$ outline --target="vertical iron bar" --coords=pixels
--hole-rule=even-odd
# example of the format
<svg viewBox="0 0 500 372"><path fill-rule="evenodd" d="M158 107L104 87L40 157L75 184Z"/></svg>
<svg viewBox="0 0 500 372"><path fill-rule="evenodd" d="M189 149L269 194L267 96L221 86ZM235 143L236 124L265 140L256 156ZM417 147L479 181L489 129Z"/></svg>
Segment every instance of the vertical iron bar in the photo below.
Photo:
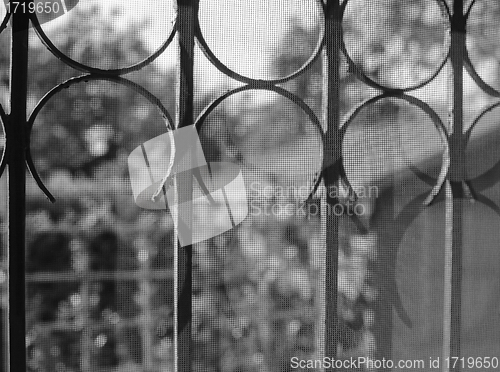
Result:
<svg viewBox="0 0 500 372"><path fill-rule="evenodd" d="M180 58L180 62L178 109L178 127L186 127L194 124L194 85L193 81L194 65L194 48L195 26L198 10L198 0L177 0L178 9L177 18ZM185 252L178 255L177 281L179 286L177 290L178 304L183 307L177 309L178 313L177 322L178 327L176 371L183 372L191 371L192 357L191 327L192 307L192 246L187 246L183 248L177 247ZM186 171L177 177L178 207L179 214L190 230L192 226L192 191L193 185L192 176Z"/></svg>
<svg viewBox="0 0 500 372"><path fill-rule="evenodd" d="M452 37L451 42L451 61L454 79L453 84L453 125L450 144L450 155L451 159L450 170L450 176L452 183L453 210L452 221L452 257L451 280L451 303L450 326L450 338L449 342L450 356L460 357L461 351L460 339L461 319L462 262L462 232L463 208L461 200L456 197L460 197L453 188L453 184L461 186L461 181L465 180L465 137L463 133L463 65L466 48L465 39L466 20L463 7L463 0L455 0L453 6L453 12L451 26ZM459 372L458 365L450 371Z"/></svg>
<svg viewBox="0 0 500 372"><path fill-rule="evenodd" d="M25 307L25 193L26 186L25 155L26 142L25 138L27 97L28 47L28 33L29 19L28 14L23 12L21 4L27 9L32 0L22 0L12 16L11 72L10 81L10 113L6 133L6 153L8 164L8 182L9 202L8 215L9 227L8 231L9 237L8 281L9 285L9 371L26 371L26 351L25 344L26 330Z"/></svg>
<svg viewBox="0 0 500 372"><path fill-rule="evenodd" d="M327 60L327 90L326 115L327 123L326 140L323 169L340 161L341 157L340 112L340 97L339 93L340 71L341 17L339 0L326 0L325 29L325 41ZM338 339L337 294L338 290L338 260L339 238L338 232L339 226L339 217L332 213L328 213L330 208L326 207L326 259L325 282L325 338L324 349L325 357L336 358ZM326 185L331 185L333 175L325 174ZM334 368L329 368L328 371L334 371ZM330 167L334 172L335 167Z"/></svg>

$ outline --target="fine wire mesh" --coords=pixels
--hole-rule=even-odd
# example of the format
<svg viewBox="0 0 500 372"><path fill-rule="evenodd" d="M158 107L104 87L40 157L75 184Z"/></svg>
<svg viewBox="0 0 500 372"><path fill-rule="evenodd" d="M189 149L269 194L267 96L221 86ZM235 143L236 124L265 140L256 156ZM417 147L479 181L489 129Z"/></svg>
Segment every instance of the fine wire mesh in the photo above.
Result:
<svg viewBox="0 0 500 372"><path fill-rule="evenodd" d="M127 156L136 146L166 131L166 119L153 103L130 88L111 81L97 80L75 84L54 95L41 110L34 123L31 148L38 172L58 200L48 207L32 183L28 188L30 196L27 211L28 240L27 301L32 311L28 313L28 365L34 370L96 371L159 371L172 370L173 255L173 222L169 214L139 209L133 202L127 168ZM156 2L147 7L141 1L109 4L92 1L81 1L69 14L41 27L57 48L79 63L100 69L123 68L138 63L153 53L168 39L173 27L174 10L172 1ZM31 32L31 52L29 89L31 102L30 111L45 93L64 80L82 74L54 58L35 35ZM170 92L176 78L171 68L172 51L168 50L153 63L126 76L152 93L173 113L176 97ZM58 235L64 244L54 240ZM39 283L43 276L46 283Z"/></svg>
<svg viewBox="0 0 500 372"><path fill-rule="evenodd" d="M241 2L202 0L198 16L200 25L194 56L194 116L207 162L230 162L242 169L249 214L242 223L222 234L194 245L193 260L191 369L195 371L262 371L323 370L323 356L337 359L370 358L374 363L344 370L382 371L378 361L413 361L404 370L422 370L415 362L422 360L429 371L438 357L445 363L447 344L460 346L468 369L468 357L500 357L499 238L497 231L500 197L498 182L498 39L500 10L496 1L476 0L467 22L467 56L454 54L449 15L454 3L435 0L342 1L342 32L338 102L332 102L323 83L327 78L324 3L314 0ZM158 104L116 79L97 78L70 84L45 101L35 120L29 143L36 169L58 202L49 205L33 180L28 178L26 267L27 283L27 360L31 371L174 371L174 222L168 211L143 210L134 203L126 160L135 147L167 131L168 120L157 107L160 103L173 119L179 106L177 37L158 58L123 76L158 98ZM174 1L81 1L70 13L40 26L57 48L76 62L97 69L122 69L141 62L169 40L175 21ZM82 73L54 57L30 29L28 115L45 93L64 81ZM325 169L324 130L329 127L325 113L333 105L340 119L342 177L333 181L324 176L313 199L306 200ZM333 304L325 303L325 291L331 291L338 296L337 355L324 355L325 314ZM450 246L454 255L461 254L460 310L456 305L456 293L449 290L457 264L447 256ZM464 133L470 130L470 138L461 158L451 134L458 127L462 111ZM448 181L429 206L424 203L445 168ZM326 267L327 248L338 244L339 267ZM452 312L459 312L458 341L446 339L457 327L445 304L451 300ZM338 241L325 241L330 219L338 221ZM338 288L324 288L325 271L338 272ZM463 86L455 81L454 58L461 58L464 68ZM222 209L207 210L206 221L221 221ZM8 71L8 52L2 47L2 71ZM241 89L219 102L215 101L235 89ZM5 226L6 212L2 207L1 226ZM448 185L453 191L453 199L444 192ZM1 82L8 92L7 75ZM0 102L6 111L7 95ZM296 367L298 361L313 361Z"/></svg>

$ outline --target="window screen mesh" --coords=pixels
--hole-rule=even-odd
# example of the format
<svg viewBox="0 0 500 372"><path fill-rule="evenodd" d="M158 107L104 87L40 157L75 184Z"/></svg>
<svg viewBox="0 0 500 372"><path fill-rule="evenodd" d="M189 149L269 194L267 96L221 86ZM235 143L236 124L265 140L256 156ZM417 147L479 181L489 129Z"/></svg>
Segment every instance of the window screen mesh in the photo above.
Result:
<svg viewBox="0 0 500 372"><path fill-rule="evenodd" d="M500 371L500 257L498 229L499 203L499 37L500 6L495 0L273 1L209 0L178 2L172 0L36 1L34 7L41 25L29 30L28 113L33 171L58 201L50 204L28 172L26 215L26 356L29 371L167 372L184 363L192 371L221 372L446 370L455 371ZM7 292L7 185L4 173L1 189L2 272L2 369L7 372L8 300L21 294ZM10 23L0 34L2 124L16 102L9 103L9 65ZM188 174L200 200L187 200L193 215L192 231L183 227L183 208L167 195L182 195L179 178ZM186 252L192 252L192 286L178 298L174 278ZM133 153L144 167L135 171L157 182L141 205L134 190ZM176 340L176 319L186 313L191 306L191 345ZM172 155L193 150L199 142L198 154L207 164L179 163L166 170ZM188 106L196 129L190 141L179 139ZM196 41L192 59L182 42L184 30L192 27ZM162 190L157 174L172 173ZM191 249L182 242L187 238L202 237ZM163 150L151 147L152 141L166 145ZM161 202L150 201L155 188ZM192 20L178 8L191 9ZM194 91L182 90L190 80ZM0 9L2 20L8 5Z"/></svg>

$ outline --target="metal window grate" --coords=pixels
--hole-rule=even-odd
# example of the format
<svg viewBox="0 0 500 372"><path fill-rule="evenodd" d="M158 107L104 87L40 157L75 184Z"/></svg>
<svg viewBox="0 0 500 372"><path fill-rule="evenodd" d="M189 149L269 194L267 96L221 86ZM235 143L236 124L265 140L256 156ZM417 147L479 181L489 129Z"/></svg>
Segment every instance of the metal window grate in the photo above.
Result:
<svg viewBox="0 0 500 372"><path fill-rule="evenodd" d="M385 264L374 268L380 287L385 286L375 307L375 357L380 360L392 356L396 347L392 342L395 331L393 309L408 327L412 322L403 305L396 283L398 249L411 225L421 213L440 202L445 202L443 302L442 337L442 359L464 355L462 343L464 276L464 226L467 216L464 199L479 202L499 214L499 208L484 190L498 182L498 162L482 176L472 179L467 177L467 146L478 122L500 104L496 101L482 110L472 124L467 126L464 119L464 69L484 93L496 99L500 94L496 88L486 82L470 59L467 43L467 23L471 13L482 2L474 0L467 4L462 0L448 1L436 0L445 24L445 45L448 49L436 70L423 80L404 86L390 85L360 65L359 56L353 54L345 34L344 23L350 6L359 5L360 1L318 0L323 13L321 41L308 61L295 72L281 78L265 80L242 75L220 61L205 39L199 20L200 3L196 0L178 0L175 26L164 44L148 58L129 67L106 70L84 65L59 51L41 27L35 15L19 11L7 14L1 27L4 31L8 21L12 24L10 78L10 113L0 112L5 129L6 143L5 152L0 169L8 167L9 197L9 282L9 362L12 370L26 370L26 307L24 295L26 286L56 283L78 283L80 296L90 296L92 283L131 281L147 287L154 280L175 280L174 344L176 371L190 371L194 353L192 335L193 250L191 246L175 249L175 270L152 270L147 263L135 270L102 270L94 273L87 265L79 272L43 272L25 273L26 229L26 164L41 189L50 199L54 199L37 174L29 148L31 130L38 114L58 92L82 82L97 81L110 81L133 89L159 108L169 125L178 128L195 125L199 132L207 118L221 103L236 93L259 90L279 95L298 105L321 132L323 155L322 170L314 182L315 189L343 184L356 197L350 172L355 166L346 164L344 150L346 137L364 111L385 103L401 102L424 113L434 124L443 150L442 161L435 178L413 165L408 168L431 189L397 207L393 174L379 174L380 178L388 178L384 192L377 200L372 229L377 235L379 250L377 260ZM326 212L327 204L334 205L344 202L335 196L323 198L322 207L326 249L325 262L322 324L320 330L319 354L336 358L341 331L339 321L339 268L341 217ZM28 29L31 21L38 36L55 56L69 66L84 74L55 86L36 106L30 116L26 116L28 100ZM179 51L178 85L176 89L177 109L174 116L154 94L123 76L147 67L175 42ZM196 119L194 103L196 77L194 73L195 41L199 44L206 57L219 72L239 82L240 86L223 94L210 103ZM319 119L309 104L286 88L286 84L299 79L319 61L323 67L323 117ZM348 77L373 88L374 96L354 106L344 123L341 119L342 103L341 83L343 63L348 66ZM440 113L413 93L437 80L439 74L448 74L448 123L443 122ZM88 307L82 317L84 324L78 331L63 322L54 322L46 329L81 332L82 346L81 370L90 371L92 367L88 344L93 330L103 328L101 324L90 324ZM180 199L187 200L193 191L190 179L180 177L176 181ZM151 311L146 300L142 314L147 318L132 317L124 327L132 327L149 322ZM144 344L142 359L145 370L152 370L151 345ZM460 371L465 367L458 364L447 370ZM34 0L22 0L20 4L33 4ZM147 324L140 329L149 333L151 329ZM356 227L363 229L364 224L358 220ZM150 340L152 336L145 334L143 340ZM394 232L387 227L395 225Z"/></svg>

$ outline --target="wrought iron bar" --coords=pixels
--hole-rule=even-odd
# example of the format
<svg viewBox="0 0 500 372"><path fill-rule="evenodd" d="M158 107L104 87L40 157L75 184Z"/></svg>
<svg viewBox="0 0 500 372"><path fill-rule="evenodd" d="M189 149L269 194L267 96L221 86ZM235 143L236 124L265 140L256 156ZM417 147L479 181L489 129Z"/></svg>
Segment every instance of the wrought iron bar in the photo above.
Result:
<svg viewBox="0 0 500 372"><path fill-rule="evenodd" d="M466 175L465 168L465 135L463 131L463 73L464 59L466 52L465 34L466 26L466 18L464 14L464 0L454 0L451 23L451 29L452 35L450 56L453 73L453 112L452 133L450 139L450 173L452 193L447 195L453 198L453 208L446 212L452 214L451 219L452 223L451 230L451 277L450 320L450 340L443 340L449 344L450 357L460 357L461 351L461 319L462 263L462 248L463 244L462 231L463 207L460 192L457 188L461 188ZM458 372L461 368L456 364L450 371Z"/></svg>
<svg viewBox="0 0 500 372"><path fill-rule="evenodd" d="M12 15L11 73L10 80L10 113L6 129L6 154L8 166L8 180L9 202L8 214L9 226L8 290L9 302L9 371L26 371L26 355L25 282L25 236L26 174L25 164L27 93L28 56L28 36L29 14L21 10L21 5ZM22 0L21 2L27 7L34 0Z"/></svg>
<svg viewBox="0 0 500 372"><path fill-rule="evenodd" d="M179 47L179 74L177 124L178 128L194 125L193 113L194 107L194 48L198 6L198 0L177 0L177 19ZM175 341L175 370L181 372L191 371L192 357L191 332L192 300L192 246L181 247L179 242L176 247L177 279L176 292L175 315L176 329L174 333ZM186 229L191 230L192 224L192 206L193 180L188 171L176 177L176 181L179 224L182 215L182 222L186 224ZM186 162L192 162L191 158L187 156Z"/></svg>
<svg viewBox="0 0 500 372"><path fill-rule="evenodd" d="M325 137L324 169L329 168L333 171L334 167L329 166L341 161L340 105L339 93L340 77L340 51L342 40L340 0L327 0L325 10L325 41L327 65L327 94L326 111L327 129ZM339 223L339 217L332 213L327 213L326 220L326 259L325 282L325 329L324 356L336 358L339 333L337 309L338 277ZM336 175L325 174L325 181L330 182L329 178ZM331 371L337 370L333 367L326 370Z"/></svg>

